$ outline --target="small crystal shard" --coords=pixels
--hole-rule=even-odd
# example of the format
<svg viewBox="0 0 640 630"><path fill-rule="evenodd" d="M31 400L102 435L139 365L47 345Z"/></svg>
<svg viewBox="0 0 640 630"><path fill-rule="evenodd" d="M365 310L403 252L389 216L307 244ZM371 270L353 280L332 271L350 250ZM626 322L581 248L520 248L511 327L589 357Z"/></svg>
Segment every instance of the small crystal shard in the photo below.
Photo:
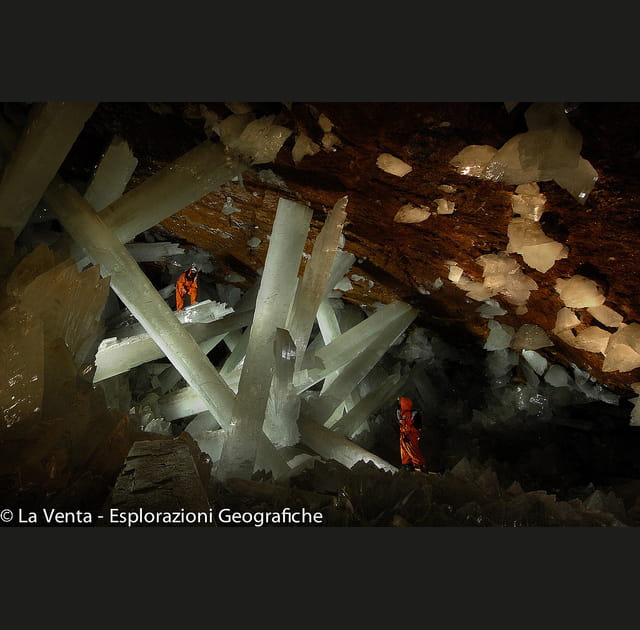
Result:
<svg viewBox="0 0 640 630"><path fill-rule="evenodd" d="M576 334L573 346L579 349L585 350L589 352L605 354L606 349L611 335L611 333L596 326L590 326Z"/></svg>
<svg viewBox="0 0 640 630"><path fill-rule="evenodd" d="M546 198L543 194L539 194L539 186L535 183L524 184L517 186L515 193L511 200L513 213L527 219L534 221L539 221L544 211L544 206L546 202Z"/></svg>
<svg viewBox="0 0 640 630"><path fill-rule="evenodd" d="M399 177L403 177L411 171L412 167L400 159L388 153L382 153L377 159L376 163L379 168L386 172Z"/></svg>
<svg viewBox="0 0 640 630"><path fill-rule="evenodd" d="M440 198L435 200L435 202L437 205L437 214L444 215L453 214L455 207L455 202Z"/></svg>
<svg viewBox="0 0 640 630"><path fill-rule="evenodd" d="M612 309L604 305L590 307L586 309L594 318L607 327L614 328L618 328L623 321L623 316Z"/></svg>
<svg viewBox="0 0 640 630"><path fill-rule="evenodd" d="M320 151L320 146L314 142L305 134L300 134L296 136L296 141L292 150L292 158L295 164L298 164L306 155L314 155Z"/></svg>
<svg viewBox="0 0 640 630"><path fill-rule="evenodd" d="M449 163L455 167L458 173L475 177L481 177L485 167L495 155L497 151L494 147L487 145L469 145L460 151Z"/></svg>
<svg viewBox="0 0 640 630"><path fill-rule="evenodd" d="M567 307L576 308L585 308L603 305L605 297L600 286L594 281L581 275L575 275L568 279L559 278L556 282L555 289L559 294L562 301Z"/></svg>
<svg viewBox="0 0 640 630"><path fill-rule="evenodd" d="M571 308L563 307L557 313L555 325L552 332L555 334L577 327L581 323Z"/></svg>
<svg viewBox="0 0 640 630"><path fill-rule="evenodd" d="M516 333L511 343L511 348L515 350L534 350L554 345L543 328L534 324L523 324Z"/></svg>
<svg viewBox="0 0 640 630"><path fill-rule="evenodd" d="M522 255L524 261L527 265L544 273L550 269L557 260L567 257L568 251L566 247L545 235L539 223L527 218L515 218L510 223L508 227L509 240L506 251L510 253L518 253Z"/></svg>
<svg viewBox="0 0 640 630"><path fill-rule="evenodd" d="M544 375L544 380L550 385L554 387L566 387L569 382L569 376L565 368L559 365L551 365Z"/></svg>
<svg viewBox="0 0 640 630"><path fill-rule="evenodd" d="M507 325L503 325L493 320L489 320L488 325L490 333L484 345L484 349L488 351L493 351L506 349L510 347L515 330L511 327Z"/></svg>
<svg viewBox="0 0 640 630"><path fill-rule="evenodd" d="M401 207L394 216L394 221L400 223L418 223L427 219L432 213L426 208L422 206L419 207L412 204L406 204Z"/></svg>

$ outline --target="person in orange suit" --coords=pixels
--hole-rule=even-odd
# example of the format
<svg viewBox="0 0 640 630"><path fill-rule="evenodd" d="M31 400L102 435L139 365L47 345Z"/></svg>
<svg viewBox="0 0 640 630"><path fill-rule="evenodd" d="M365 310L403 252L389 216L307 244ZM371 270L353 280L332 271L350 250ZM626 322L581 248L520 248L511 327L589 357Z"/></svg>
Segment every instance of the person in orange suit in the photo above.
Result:
<svg viewBox="0 0 640 630"><path fill-rule="evenodd" d="M195 304L197 300L198 284L198 274L199 272L195 265L191 265L191 267L181 274L176 284L176 310L181 311L184 307L184 297L189 294L191 306Z"/></svg>
<svg viewBox="0 0 640 630"><path fill-rule="evenodd" d="M426 462L419 445L421 424L421 420L418 411L413 409L413 402L410 398L404 397L398 399L399 407L396 412L400 433L400 450L402 467L427 472Z"/></svg>

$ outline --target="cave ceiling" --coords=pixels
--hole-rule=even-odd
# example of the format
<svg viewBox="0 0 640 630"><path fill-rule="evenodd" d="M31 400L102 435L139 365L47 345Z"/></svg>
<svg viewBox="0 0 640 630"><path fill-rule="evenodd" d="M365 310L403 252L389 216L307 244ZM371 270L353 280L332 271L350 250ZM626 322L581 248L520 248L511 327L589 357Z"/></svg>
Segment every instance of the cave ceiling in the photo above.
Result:
<svg viewBox="0 0 640 630"><path fill-rule="evenodd" d="M448 279L448 262L455 261L471 279L482 281L482 270L475 259L507 249L507 228L513 216L511 201L515 186L459 174L449 161L468 145L488 145L499 148L511 138L527 130L524 114L530 103L448 102L253 102L248 104L256 116L274 115L277 123L293 131L271 163L255 165L237 181L230 182L170 217L150 231L159 237L210 251L215 268L212 280L227 283L231 273L242 290L252 285L264 263L278 198L287 198L310 206L314 213L306 251L310 251L327 211L345 194L348 200L343 248L357 257L350 273L351 288L344 291L344 300L366 307L399 299L420 309L419 323L451 339L479 348L488 334L487 319L477 314L479 304ZM540 325L549 335L554 345L539 351L553 361L565 365L574 363L615 392L627 396L635 395L629 385L640 380L640 370L603 372L603 355L574 348L552 333L558 312L564 305L555 289L556 280L581 274L599 283L606 297L606 304L624 317L625 324L640 322L637 242L639 229L640 103L587 102L566 107L568 120L582 135L581 154L597 171L597 181L583 204L553 181L538 182L547 202L540 222L545 234L568 247L568 255L543 273L526 266L519 254L511 254L539 287L530 294L524 314L499 296L494 297L506 311L498 320L515 328L527 323ZM128 187L128 191L207 138L218 140L210 125L211 117L231 115L235 105L222 103L130 103L108 102L99 104L64 163L60 174L70 182L86 182L114 134L126 139L139 163ZM400 208L409 204L430 209L432 215L417 224L393 221ZM401 177L380 169L376 159L386 152L411 165L411 171ZM293 157L294 139L303 133L321 148L297 161ZM452 214L437 214L437 198L455 203ZM590 324L590 314L581 312L582 327Z"/></svg>

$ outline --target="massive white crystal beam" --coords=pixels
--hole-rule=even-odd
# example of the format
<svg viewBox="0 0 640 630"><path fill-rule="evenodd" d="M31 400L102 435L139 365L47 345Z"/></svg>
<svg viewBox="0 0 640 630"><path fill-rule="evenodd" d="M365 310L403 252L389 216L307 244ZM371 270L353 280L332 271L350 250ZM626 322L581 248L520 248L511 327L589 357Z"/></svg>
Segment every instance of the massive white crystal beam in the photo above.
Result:
<svg viewBox="0 0 640 630"><path fill-rule="evenodd" d="M205 401L208 409L219 424L224 427L228 425L233 405L234 395L192 336L183 326L120 241L88 203L71 187L57 176L45 192L45 198L62 224L76 242L83 246L94 264L99 265L102 277L110 276L111 286L121 300L138 320L187 382L192 386Z"/></svg>
<svg viewBox="0 0 640 630"><path fill-rule="evenodd" d="M323 226L314 243L311 257L306 263L302 278L298 284L293 304L288 318L286 327L289 331L296 347L296 368L300 368L319 305L326 294L333 286L327 287L346 217L346 208L349 198L345 196L339 199L328 213Z"/></svg>
<svg viewBox="0 0 640 630"><path fill-rule="evenodd" d="M333 459L351 469L358 461L371 462L383 470L394 472L398 469L382 458L361 447L345 437L315 422L307 417L301 416L298 422L300 429L302 443L317 453L325 459L329 460Z"/></svg>
<svg viewBox="0 0 640 630"><path fill-rule="evenodd" d="M114 231L120 242L127 243L139 234L152 227L228 182L249 168L237 158L228 154L222 145L204 141L100 211L100 216L106 225Z"/></svg>
<svg viewBox="0 0 640 630"><path fill-rule="evenodd" d="M320 395L318 399L309 404L316 422L323 423L327 421L352 391L373 368L392 344L396 340L418 315L418 311L409 305L404 303L406 311L390 322L382 332L370 341L365 349L356 355L354 359L339 369L339 375L326 390Z"/></svg>
<svg viewBox="0 0 640 630"><path fill-rule="evenodd" d="M370 416L388 401L393 399L407 381L408 375L393 374L388 376L379 388L370 392L355 404L355 406L342 416L339 420L329 427L334 431L349 438L351 438L358 433L363 424L366 423Z"/></svg>
<svg viewBox="0 0 640 630"><path fill-rule="evenodd" d="M316 357L321 360L324 367L301 370L295 374L295 385L299 394L351 361L369 346L372 340L386 331L394 322L411 312L413 320L418 313L411 306L401 301L394 301L379 308L371 316L345 331L338 337L315 353Z"/></svg>
<svg viewBox="0 0 640 630"><path fill-rule="evenodd" d="M208 410L204 401L194 389L190 387L186 387L162 396L158 400L158 408L165 421L171 421L202 413ZM216 428L211 425L210 429Z"/></svg>
<svg viewBox="0 0 640 630"><path fill-rule="evenodd" d="M133 242L126 245L128 250L137 262L155 262L171 256L182 255L186 251L176 243L163 242L147 243L137 243Z"/></svg>
<svg viewBox="0 0 640 630"><path fill-rule="evenodd" d="M265 434L276 447L292 446L298 443L300 435L297 423L300 406L300 400L293 389L293 376L297 354L296 345L287 330L279 328L276 332L274 343L275 368L271 386L271 391L266 408L263 429Z"/></svg>
<svg viewBox="0 0 640 630"><path fill-rule="evenodd" d="M119 136L115 136L103 156L83 196L96 211L100 211L123 195L127 185L137 166L138 160L133 154L127 142Z"/></svg>
<svg viewBox="0 0 640 630"><path fill-rule="evenodd" d="M39 103L32 105L26 125L19 137L0 179L0 228L10 228L16 238L21 233L48 186L53 179L84 126L96 107L97 103L62 102L58 103Z"/></svg>
<svg viewBox="0 0 640 630"><path fill-rule="evenodd" d="M276 213L259 289L246 353L232 415L231 427L215 474L223 479L229 476L250 477L254 470L257 442L263 426L265 410L270 390L274 364L273 345L277 328L284 328L295 293L296 281L312 215L311 209L304 205L280 198Z"/></svg>
<svg viewBox="0 0 640 630"><path fill-rule="evenodd" d="M165 353L163 349L147 331L140 334L127 336L120 339L114 338L105 339L100 346L96 355L96 371L93 382L96 383L110 377L127 371L137 366L163 357ZM248 325L252 318L252 312L242 312L229 315L220 320L206 324L188 324L188 333L202 349L205 354L212 349L212 343L220 341L226 333ZM183 326L171 311L178 326Z"/></svg>

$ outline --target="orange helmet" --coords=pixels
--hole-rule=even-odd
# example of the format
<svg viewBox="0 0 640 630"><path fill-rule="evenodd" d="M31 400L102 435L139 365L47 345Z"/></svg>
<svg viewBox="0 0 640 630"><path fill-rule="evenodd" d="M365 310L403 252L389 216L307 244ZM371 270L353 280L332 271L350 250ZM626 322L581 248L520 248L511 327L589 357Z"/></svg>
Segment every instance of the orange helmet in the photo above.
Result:
<svg viewBox="0 0 640 630"><path fill-rule="evenodd" d="M413 405L413 404L412 400L406 397L400 397L398 400L400 407L401 411L407 411L412 409Z"/></svg>

